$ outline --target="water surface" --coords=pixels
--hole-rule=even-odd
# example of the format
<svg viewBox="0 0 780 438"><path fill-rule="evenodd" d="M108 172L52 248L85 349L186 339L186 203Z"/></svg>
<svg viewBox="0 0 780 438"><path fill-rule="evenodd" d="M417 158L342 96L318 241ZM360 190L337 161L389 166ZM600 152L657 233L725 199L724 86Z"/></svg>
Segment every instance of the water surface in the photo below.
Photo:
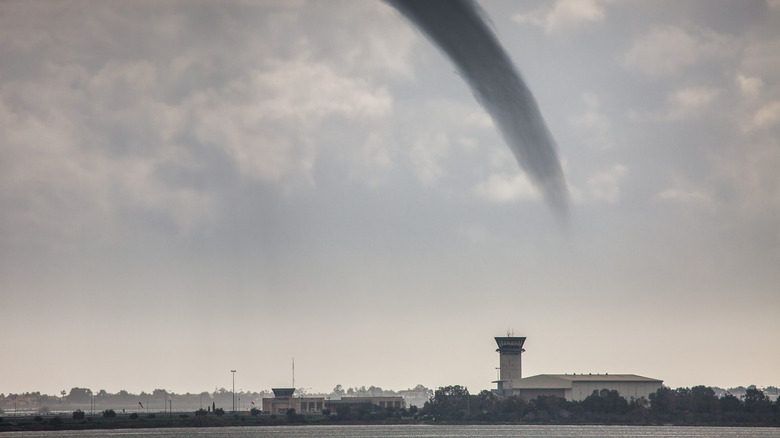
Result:
<svg viewBox="0 0 780 438"><path fill-rule="evenodd" d="M641 437L645 438L664 437L714 438L767 437L780 438L780 428L696 427L654 426L562 426L540 425L475 425L453 426L425 425L357 425L353 426L329 425L327 426L280 426L201 428L96 430L81 431L17 432L4 433L2 436L32 438L94 437L131 438L182 438L187 437L212 438L291 437L313 438L322 437L432 437L525 437L529 438L546 437Z"/></svg>

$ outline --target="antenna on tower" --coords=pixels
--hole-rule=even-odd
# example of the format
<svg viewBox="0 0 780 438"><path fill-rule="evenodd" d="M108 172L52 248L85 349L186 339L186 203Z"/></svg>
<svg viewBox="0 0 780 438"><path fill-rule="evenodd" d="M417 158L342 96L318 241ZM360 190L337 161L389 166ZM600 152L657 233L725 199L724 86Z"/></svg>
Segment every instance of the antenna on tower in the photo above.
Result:
<svg viewBox="0 0 780 438"><path fill-rule="evenodd" d="M294 356L292 359L292 387L295 388L295 373L294 360Z"/></svg>
<svg viewBox="0 0 780 438"><path fill-rule="evenodd" d="M513 329L509 328L508 330L507 328L507 337L514 337L514 334Z"/></svg>

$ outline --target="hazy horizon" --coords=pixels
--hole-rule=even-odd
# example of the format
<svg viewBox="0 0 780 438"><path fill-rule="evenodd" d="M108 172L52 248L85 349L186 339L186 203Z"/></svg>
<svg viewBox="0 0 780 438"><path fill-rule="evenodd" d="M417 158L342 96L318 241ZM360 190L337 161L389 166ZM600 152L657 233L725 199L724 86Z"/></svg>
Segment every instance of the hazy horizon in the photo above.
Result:
<svg viewBox="0 0 780 438"><path fill-rule="evenodd" d="M555 142L570 196L568 224L562 226L525 174L454 65L395 9L382 1L127 1L0 1L0 319L3 323L0 393L36 392L52 394L75 387L136 392L162 388L180 393L230 386L236 369L236 389L260 390L291 385L291 360L295 357L295 386L319 391L369 384L391 390L463 384L473 393L494 387L498 357L493 336L527 336L522 374L627 373L661 379L666 386L780 386L780 32L780 1L479 1L492 29L534 95Z"/></svg>

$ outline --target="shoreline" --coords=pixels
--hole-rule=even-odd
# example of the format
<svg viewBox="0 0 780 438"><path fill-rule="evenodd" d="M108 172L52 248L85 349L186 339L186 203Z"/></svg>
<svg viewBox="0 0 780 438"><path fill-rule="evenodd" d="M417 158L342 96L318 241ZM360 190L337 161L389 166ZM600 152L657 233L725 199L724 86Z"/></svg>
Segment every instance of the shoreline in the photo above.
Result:
<svg viewBox="0 0 780 438"><path fill-rule="evenodd" d="M112 418L105 418L99 415L90 416L83 419L76 419L59 415L30 415L6 417L0 417L0 432L79 430L153 429L176 428L213 428L236 427L291 426L404 425L438 425L463 426L506 425L552 426L635 426L640 427L653 426L694 427L737 427L752 428L759 427L780 428L777 424L741 423L632 423L622 422L608 423L568 422L564 421L548 422L506 422L472 421L463 422L449 421L438 421L426 418L388 418L372 420L362 420L340 419L336 416L313 415L291 422L287 418L270 415L252 415L244 413L217 415L196 416L193 412L173 412L175 413L132 418L130 414L120 414Z"/></svg>

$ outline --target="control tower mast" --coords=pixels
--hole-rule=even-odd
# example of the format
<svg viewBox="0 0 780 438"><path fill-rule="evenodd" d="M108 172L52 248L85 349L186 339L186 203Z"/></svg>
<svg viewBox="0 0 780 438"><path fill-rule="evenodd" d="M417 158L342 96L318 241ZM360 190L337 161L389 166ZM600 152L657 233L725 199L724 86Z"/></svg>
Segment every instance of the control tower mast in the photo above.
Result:
<svg viewBox="0 0 780 438"><path fill-rule="evenodd" d="M497 383L497 392L501 395L512 395L512 388L514 388L514 383L519 381L522 377L521 355L526 350L522 348L527 337L520 337L509 336L505 337L494 337L498 347L497 351L500 356L500 363L499 380L493 383Z"/></svg>

